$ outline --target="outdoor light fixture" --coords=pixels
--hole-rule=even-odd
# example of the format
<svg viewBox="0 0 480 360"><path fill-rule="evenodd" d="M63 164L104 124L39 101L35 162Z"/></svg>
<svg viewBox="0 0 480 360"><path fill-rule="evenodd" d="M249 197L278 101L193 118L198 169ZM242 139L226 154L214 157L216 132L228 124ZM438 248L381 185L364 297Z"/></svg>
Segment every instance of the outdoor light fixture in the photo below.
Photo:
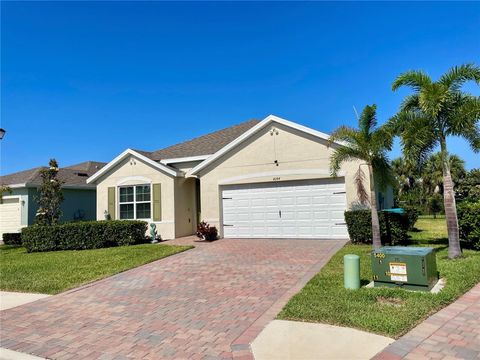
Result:
<svg viewBox="0 0 480 360"><path fill-rule="evenodd" d="M3 139L4 136L6 132L7 131L2 128L0 128L0 140Z"/></svg>

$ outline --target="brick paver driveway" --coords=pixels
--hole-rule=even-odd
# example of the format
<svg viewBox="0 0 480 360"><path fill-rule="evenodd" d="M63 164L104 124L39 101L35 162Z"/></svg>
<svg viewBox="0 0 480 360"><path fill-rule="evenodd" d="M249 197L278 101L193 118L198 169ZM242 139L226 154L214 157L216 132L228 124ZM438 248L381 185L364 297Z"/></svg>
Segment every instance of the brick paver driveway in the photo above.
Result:
<svg viewBox="0 0 480 360"><path fill-rule="evenodd" d="M195 249L160 260L74 290L29 304L1 312L1 346L18 351L56 359L82 358L91 359L149 359L180 358L197 359L220 358L251 358L249 344L269 321L274 318L285 302L307 282L345 242L336 240L244 240L221 240L207 244L199 244Z"/></svg>
<svg viewBox="0 0 480 360"><path fill-rule="evenodd" d="M480 284L477 284L474 288L453 303L427 319L418 326L373 358L376 360L427 360L432 359L455 360L475 360L480 359Z"/></svg>

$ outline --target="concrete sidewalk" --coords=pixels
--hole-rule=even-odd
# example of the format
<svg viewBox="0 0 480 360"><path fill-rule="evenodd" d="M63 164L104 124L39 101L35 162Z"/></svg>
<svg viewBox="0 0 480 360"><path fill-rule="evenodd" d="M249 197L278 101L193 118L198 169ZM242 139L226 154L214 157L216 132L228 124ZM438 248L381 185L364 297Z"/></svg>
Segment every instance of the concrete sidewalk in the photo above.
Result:
<svg viewBox="0 0 480 360"><path fill-rule="evenodd" d="M36 356L18 352L3 348L0 348L0 360L44 360L44 358L41 358Z"/></svg>
<svg viewBox="0 0 480 360"><path fill-rule="evenodd" d="M324 324L299 322L280 320L273 320L252 343L252 350L256 360L291 360L295 359L310 360L365 360L369 359L394 341L393 339L353 329Z"/></svg>
<svg viewBox="0 0 480 360"><path fill-rule="evenodd" d="M11 292L4 291L0 291L0 311L8 309L25 304L44 298L51 295L33 293Z"/></svg>

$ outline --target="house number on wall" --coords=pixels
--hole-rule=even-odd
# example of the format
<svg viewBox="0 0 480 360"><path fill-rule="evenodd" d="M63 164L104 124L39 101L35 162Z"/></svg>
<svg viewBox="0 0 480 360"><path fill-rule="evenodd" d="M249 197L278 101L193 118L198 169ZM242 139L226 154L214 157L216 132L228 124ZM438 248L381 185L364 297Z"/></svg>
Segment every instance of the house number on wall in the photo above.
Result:
<svg viewBox="0 0 480 360"><path fill-rule="evenodd" d="M273 177L273 181L278 181L282 178L279 177Z"/></svg>

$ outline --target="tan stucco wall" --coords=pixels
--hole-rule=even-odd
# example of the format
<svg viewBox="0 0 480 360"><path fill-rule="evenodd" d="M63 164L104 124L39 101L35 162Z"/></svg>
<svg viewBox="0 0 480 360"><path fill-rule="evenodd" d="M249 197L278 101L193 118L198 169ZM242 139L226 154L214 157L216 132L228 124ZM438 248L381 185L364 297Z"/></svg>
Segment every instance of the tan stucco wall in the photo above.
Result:
<svg viewBox="0 0 480 360"><path fill-rule="evenodd" d="M173 167L177 169L186 173L187 172L202 162L203 161L188 161L190 162L171 163L168 164L168 166Z"/></svg>
<svg viewBox="0 0 480 360"><path fill-rule="evenodd" d="M196 219L195 188L195 178L175 178L175 233L176 237L187 236L195 233L196 228Z"/></svg>
<svg viewBox="0 0 480 360"><path fill-rule="evenodd" d="M221 230L220 185L306 179L329 178L329 160L333 149L327 147L326 141L280 124L274 123L262 130L204 169L198 174L201 182L201 215L203 219ZM358 200L355 187L354 177L360 163L356 161L343 165L338 175L345 177L347 203L349 207ZM368 173L366 166L361 166L366 175L365 187L369 188ZM278 130L278 134L270 135L272 127ZM278 159L278 166L273 162Z"/></svg>
<svg viewBox="0 0 480 360"><path fill-rule="evenodd" d="M170 175L166 174L155 168L132 156L122 161L96 181L97 187L97 220L104 220L104 213L108 208L108 187L116 187L124 185L146 184L161 183L161 192L162 222L154 222L157 226L157 230L163 239L170 239L175 238L175 204L174 200L175 188L175 178ZM116 191L116 216L118 219L118 188ZM150 223L152 220L145 220Z"/></svg>

